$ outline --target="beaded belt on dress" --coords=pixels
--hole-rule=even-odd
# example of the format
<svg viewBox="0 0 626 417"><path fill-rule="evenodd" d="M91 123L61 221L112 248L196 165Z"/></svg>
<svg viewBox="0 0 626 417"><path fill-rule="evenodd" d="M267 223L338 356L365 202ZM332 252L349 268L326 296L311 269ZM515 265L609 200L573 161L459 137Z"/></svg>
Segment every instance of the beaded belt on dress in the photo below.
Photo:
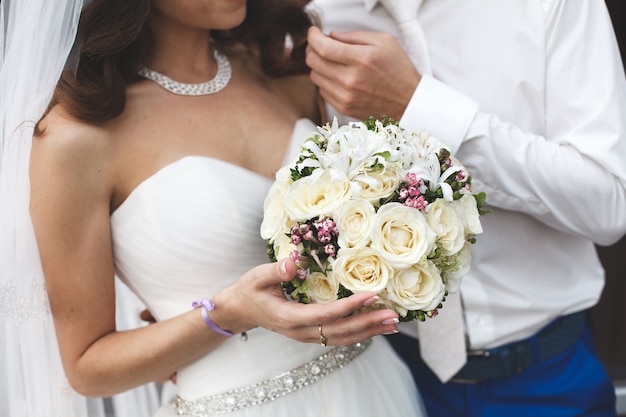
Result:
<svg viewBox="0 0 626 417"><path fill-rule="evenodd" d="M179 416L205 417L228 413L244 408L255 406L273 400L302 388L315 382L334 371L345 366L367 349L371 343L371 339L363 342L348 346L340 346L333 348L326 353L296 368L286 371L266 380L237 389L193 400L187 400L177 397L176 402L176 411Z"/></svg>

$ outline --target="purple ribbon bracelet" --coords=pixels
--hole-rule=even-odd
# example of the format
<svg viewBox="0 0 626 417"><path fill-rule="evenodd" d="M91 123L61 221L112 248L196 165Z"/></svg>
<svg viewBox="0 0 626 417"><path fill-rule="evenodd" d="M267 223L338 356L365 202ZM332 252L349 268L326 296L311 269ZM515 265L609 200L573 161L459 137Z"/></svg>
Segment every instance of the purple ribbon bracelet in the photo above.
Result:
<svg viewBox="0 0 626 417"><path fill-rule="evenodd" d="M215 304L210 300L206 298L201 299L193 302L192 305L193 308L202 307L202 316L207 326L216 332L220 334L228 337L233 336L233 333L222 329L214 323L211 319L208 314L209 311L213 311L215 308Z"/></svg>

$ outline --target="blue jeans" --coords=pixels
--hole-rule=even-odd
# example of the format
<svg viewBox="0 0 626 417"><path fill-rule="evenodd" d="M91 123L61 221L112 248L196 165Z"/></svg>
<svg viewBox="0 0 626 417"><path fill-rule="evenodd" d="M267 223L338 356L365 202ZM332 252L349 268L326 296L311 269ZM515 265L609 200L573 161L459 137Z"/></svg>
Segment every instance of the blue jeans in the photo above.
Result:
<svg viewBox="0 0 626 417"><path fill-rule="evenodd" d="M408 363L419 389L429 417L568 417L572 416L597 417L616 417L615 389L596 353L589 327L586 324L578 340L562 354L540 363L513 377L469 384L450 382L443 385L419 357L419 343L414 339L400 334L387 337L395 350Z"/></svg>

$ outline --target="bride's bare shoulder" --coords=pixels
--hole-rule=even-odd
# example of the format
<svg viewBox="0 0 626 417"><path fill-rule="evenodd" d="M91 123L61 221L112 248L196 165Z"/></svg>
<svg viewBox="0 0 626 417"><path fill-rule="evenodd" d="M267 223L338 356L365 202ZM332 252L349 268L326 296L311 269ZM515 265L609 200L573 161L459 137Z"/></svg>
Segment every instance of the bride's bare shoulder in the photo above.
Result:
<svg viewBox="0 0 626 417"><path fill-rule="evenodd" d="M110 157L112 148L111 133L102 125L84 122L74 117L61 106L57 105L50 110L40 122L33 138L31 154L31 175L55 175L60 178L66 175L75 176L77 181L89 178L86 174L98 169L103 174L111 170L112 162Z"/></svg>
<svg viewBox="0 0 626 417"><path fill-rule="evenodd" d="M99 124L86 122L78 119L72 115L61 106L57 105L52 108L44 117L40 122L33 140L33 151L44 151L47 153L57 153L64 154L68 157L90 157L90 154L101 154L109 144L109 134L106 128Z"/></svg>

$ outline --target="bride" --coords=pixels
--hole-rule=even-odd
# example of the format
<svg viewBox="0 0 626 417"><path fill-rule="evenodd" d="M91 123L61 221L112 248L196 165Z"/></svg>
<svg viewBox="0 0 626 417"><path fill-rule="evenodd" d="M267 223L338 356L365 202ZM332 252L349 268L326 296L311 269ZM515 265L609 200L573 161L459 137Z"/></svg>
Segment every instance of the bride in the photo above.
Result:
<svg viewBox="0 0 626 417"><path fill-rule="evenodd" d="M361 294L327 305L303 305L286 301L279 283L294 276L296 266L289 260L268 264L265 244L258 235L264 199L276 171L294 157L302 140L325 120L315 88L307 78L304 57L306 30L312 24L301 3L288 0L123 0L92 0L84 7L78 29L76 62L69 62L55 90L52 103L37 126L30 158L30 211L39 250L63 368L72 388L89 398L110 396L177 372L177 399L158 410L157 416L206 416L228 413L233 416L423 416L410 374L380 335L397 332L397 314L385 309L348 317L361 306L375 302L374 294ZM130 331L115 331L115 273L139 296L156 318L158 323ZM292 49L284 50L286 36Z"/></svg>

